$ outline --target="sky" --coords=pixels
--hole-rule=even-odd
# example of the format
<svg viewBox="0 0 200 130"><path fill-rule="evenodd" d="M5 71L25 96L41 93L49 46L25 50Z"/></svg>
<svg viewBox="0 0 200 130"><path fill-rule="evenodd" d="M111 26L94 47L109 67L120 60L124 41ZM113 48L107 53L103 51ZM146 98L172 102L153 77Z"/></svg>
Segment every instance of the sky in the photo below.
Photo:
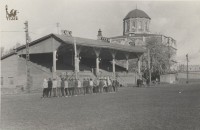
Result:
<svg viewBox="0 0 200 130"><path fill-rule="evenodd" d="M200 1L191 1L193 2L186 1L182 2L164 1L96 1L58 0L3 0L0 5L0 39L1 45L8 49L16 44L16 43L25 44L24 22L27 20L29 23L29 28L30 36L32 41L46 35L53 33L57 33L57 28L56 23L59 23L59 30L68 30L72 31L72 35L74 36L86 38L97 39L97 32L100 27L104 37L110 37L122 35L123 31L123 19L127 14L129 12L137 7L137 8L146 12L151 18L150 29L151 33L161 34L172 37L177 41L177 60L179 64L186 64L186 54L189 54L189 64L194 65L200 65ZM8 21L6 17L5 5L8 5L8 10L14 9L18 11L18 20Z"/></svg>

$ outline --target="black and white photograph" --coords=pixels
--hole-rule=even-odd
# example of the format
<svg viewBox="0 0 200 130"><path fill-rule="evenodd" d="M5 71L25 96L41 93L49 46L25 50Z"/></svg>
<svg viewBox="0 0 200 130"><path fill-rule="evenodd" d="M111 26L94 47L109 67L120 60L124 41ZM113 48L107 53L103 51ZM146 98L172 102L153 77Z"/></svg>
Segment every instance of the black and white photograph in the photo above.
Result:
<svg viewBox="0 0 200 130"><path fill-rule="evenodd" d="M0 116L1 120L0 129L3 130L200 130L200 1L158 1L88 0L84 1L78 0L2 0L0 6L0 43L1 51L0 71L1 81Z"/></svg>

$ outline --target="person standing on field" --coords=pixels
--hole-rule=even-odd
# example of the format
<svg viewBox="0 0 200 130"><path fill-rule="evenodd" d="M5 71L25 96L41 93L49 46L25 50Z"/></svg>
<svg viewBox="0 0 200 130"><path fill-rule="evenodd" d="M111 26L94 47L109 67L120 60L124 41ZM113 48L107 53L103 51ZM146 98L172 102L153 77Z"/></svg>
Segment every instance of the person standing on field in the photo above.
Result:
<svg viewBox="0 0 200 130"><path fill-rule="evenodd" d="M99 91L99 79L97 77L94 81L94 86L93 91L94 93L98 93Z"/></svg>
<svg viewBox="0 0 200 130"><path fill-rule="evenodd" d="M44 78L43 85L43 97L42 95L43 99L46 95L47 98L48 87L48 83L46 78Z"/></svg>
<svg viewBox="0 0 200 130"><path fill-rule="evenodd" d="M73 79L71 79L68 81L69 87L69 96L73 96L74 94L74 83Z"/></svg>
<svg viewBox="0 0 200 130"><path fill-rule="evenodd" d="M83 94L85 95L86 94L87 86L87 82L85 78L83 80Z"/></svg>
<svg viewBox="0 0 200 130"><path fill-rule="evenodd" d="M112 91L111 88L112 90L111 86L112 88L112 84L111 81L109 77L107 77L107 83L108 87L107 85L107 91L110 92Z"/></svg>
<svg viewBox="0 0 200 130"><path fill-rule="evenodd" d="M89 94L90 87L89 82L90 81L89 78L86 78L86 93Z"/></svg>
<svg viewBox="0 0 200 130"><path fill-rule="evenodd" d="M52 89L52 82L51 78L49 78L48 83L48 97L51 97Z"/></svg>
<svg viewBox="0 0 200 130"><path fill-rule="evenodd" d="M89 86L90 94L94 93L93 92L93 90L94 84L92 79L91 78L89 82Z"/></svg>
<svg viewBox="0 0 200 130"><path fill-rule="evenodd" d="M103 81L104 82L103 86L104 84L103 88L104 92L108 92L108 88L106 78L106 76Z"/></svg>
<svg viewBox="0 0 200 130"><path fill-rule="evenodd" d="M61 80L61 96L63 97L64 96L64 92L65 82L63 78Z"/></svg>
<svg viewBox="0 0 200 130"><path fill-rule="evenodd" d="M56 97L57 95L57 80L55 79L53 79L53 96Z"/></svg>
<svg viewBox="0 0 200 130"><path fill-rule="evenodd" d="M82 85L80 80L78 79L77 78L78 86L78 94L79 96L82 92Z"/></svg>
<svg viewBox="0 0 200 130"><path fill-rule="evenodd" d="M102 93L103 91L103 89L104 83L102 78L100 78L99 85L99 92Z"/></svg>
<svg viewBox="0 0 200 130"><path fill-rule="evenodd" d="M68 81L69 80L65 79L64 84L65 94L67 98L69 95L69 88Z"/></svg>
<svg viewBox="0 0 200 130"><path fill-rule="evenodd" d="M72 96L72 79L69 79L68 82L68 86L69 94L68 95L69 97Z"/></svg>
<svg viewBox="0 0 200 130"><path fill-rule="evenodd" d="M58 75L57 80L57 96L60 97L61 97L61 79Z"/></svg>
<svg viewBox="0 0 200 130"><path fill-rule="evenodd" d="M75 78L73 82L74 86L74 95L77 96L78 94L78 80Z"/></svg>

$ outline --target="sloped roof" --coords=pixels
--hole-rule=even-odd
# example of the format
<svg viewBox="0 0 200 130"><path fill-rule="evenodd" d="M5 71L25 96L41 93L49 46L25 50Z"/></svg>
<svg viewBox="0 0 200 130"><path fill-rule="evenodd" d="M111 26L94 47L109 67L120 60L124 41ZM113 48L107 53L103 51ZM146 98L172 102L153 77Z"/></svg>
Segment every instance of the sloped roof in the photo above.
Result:
<svg viewBox="0 0 200 130"><path fill-rule="evenodd" d="M74 44L74 39L76 40L76 44L82 46L94 47L99 48L104 48L123 51L129 52L142 53L144 53L146 50L144 48L140 47L127 46L116 44L104 42L103 41L90 39L77 37L73 37L64 35L50 34L49 34L34 41L29 44L30 48L33 45L38 44L42 41L52 37L61 42L67 44ZM16 53L14 52L12 52L8 54L1 57L1 60L6 58ZM26 48L26 45L19 46L21 47L16 48L16 52Z"/></svg>
<svg viewBox="0 0 200 130"><path fill-rule="evenodd" d="M77 37L69 37L70 36L60 35L54 34L56 37L67 43L75 44L74 43L74 38L76 39L76 41L77 45L86 46L92 47L103 48L118 50L123 51L131 52L142 53L146 51L144 48L140 47L126 46L118 44L103 42L104 41L90 39Z"/></svg>
<svg viewBox="0 0 200 130"><path fill-rule="evenodd" d="M123 19L125 20L131 18L144 18L151 19L144 11L137 9L135 9L131 11L126 15L127 16Z"/></svg>

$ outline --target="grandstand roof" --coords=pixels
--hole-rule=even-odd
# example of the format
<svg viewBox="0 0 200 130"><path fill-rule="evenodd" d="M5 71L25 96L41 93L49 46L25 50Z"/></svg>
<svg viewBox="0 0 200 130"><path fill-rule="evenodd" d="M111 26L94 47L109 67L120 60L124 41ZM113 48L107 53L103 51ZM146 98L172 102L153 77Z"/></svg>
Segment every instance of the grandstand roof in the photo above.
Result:
<svg viewBox="0 0 200 130"><path fill-rule="evenodd" d="M64 35L53 34L49 34L34 41L29 44L30 47L36 44L38 44L42 41L52 37L53 38L60 42L64 43L65 44L74 44L74 38L76 41L77 46L93 47L98 48L107 49L116 50L124 52L128 52L133 53L142 54L146 51L145 49L141 47L129 46L122 45L111 43L109 43L98 40L89 39L85 38L75 37ZM15 52L12 52L8 54L1 57L1 61L2 60L6 58L15 54L19 51L26 48L26 45L23 45L17 48L16 48Z"/></svg>

